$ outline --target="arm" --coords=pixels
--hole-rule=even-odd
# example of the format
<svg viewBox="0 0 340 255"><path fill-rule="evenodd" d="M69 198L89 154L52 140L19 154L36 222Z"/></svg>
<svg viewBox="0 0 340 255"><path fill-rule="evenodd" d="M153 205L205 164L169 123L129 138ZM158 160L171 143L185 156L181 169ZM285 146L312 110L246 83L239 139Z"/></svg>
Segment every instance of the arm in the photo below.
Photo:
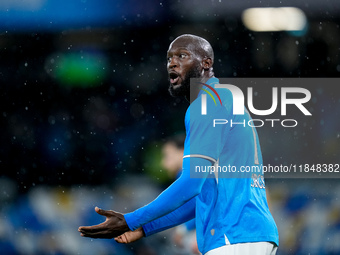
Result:
<svg viewBox="0 0 340 255"><path fill-rule="evenodd" d="M183 171L181 176L171 185L164 191L153 201L147 205L138 209L135 211L124 215L127 224L131 230L135 230L145 224L161 217L175 210L182 205L200 193L202 187L205 181L205 178L190 178L190 167L194 169L191 170L194 171L195 166L211 166L211 162L205 159L199 158L183 158Z"/></svg>
<svg viewBox="0 0 340 255"><path fill-rule="evenodd" d="M134 231L128 231L114 239L119 243L130 243L138 240L142 238L162 231L166 229L171 228L178 225L183 223L195 217L196 197L194 197L186 203L172 212L162 217L150 222L146 224Z"/></svg>
<svg viewBox="0 0 340 255"><path fill-rule="evenodd" d="M185 158L183 161L183 170L182 175L153 201L147 205L136 210L136 211L124 215L113 211L108 211L96 208L96 212L106 217L106 221L96 226L79 227L78 231L85 237L98 238L113 238L119 236L128 231L138 229L143 225L170 213L200 193L202 187L205 181L204 175L202 178L190 178L190 166L194 170L196 165L201 166L211 166L211 162L208 160L200 158ZM172 215L169 219L174 219ZM170 223L166 221L166 225Z"/></svg>
<svg viewBox="0 0 340 255"><path fill-rule="evenodd" d="M186 133L187 134L185 144L184 155L192 158L184 158L182 175L167 189L162 193L151 203L131 213L123 214L110 211L104 223L95 226L85 227L80 227L79 230L83 236L95 238L111 238L119 236L129 230L135 230L144 225L173 211L200 193L205 180L205 176L198 176L201 178L190 178L190 172L195 173L195 166L200 166L205 167L211 166L213 162L217 161L223 146L226 141L229 128L225 125L218 125L214 128L211 126L215 118L220 118L220 116L231 117L231 106L218 106L207 115L201 115L200 99L192 103L187 111L185 119ZM209 109L215 106L213 100L208 98L207 102L212 105ZM232 96L230 92L227 102L232 105ZM215 137L220 137L224 139L212 139Z"/></svg>
<svg viewBox="0 0 340 255"><path fill-rule="evenodd" d="M168 229L186 222L194 218L195 218L196 198L197 197L194 197L186 203L172 212L162 217L143 225L143 229L146 237L147 236L148 236L162 231Z"/></svg>
<svg viewBox="0 0 340 255"><path fill-rule="evenodd" d="M176 209L201 192L202 187L209 173L204 174L202 173L196 174L196 178L190 178L190 173L195 174L195 167L199 166L207 168L217 161L225 143L227 128L223 125L217 125L214 129L212 125L214 119L223 116L228 117L226 108L223 106L216 107L209 115L201 116L201 111L200 100L195 100L188 108L185 119L186 133L186 138L184 146L184 154L182 175L167 189L163 192L151 203L131 213L125 214L124 217L130 229L133 230L137 229L143 225L167 214ZM212 106L211 107L215 106L212 99L206 101L208 101ZM224 139L213 139L216 137L221 137Z"/></svg>

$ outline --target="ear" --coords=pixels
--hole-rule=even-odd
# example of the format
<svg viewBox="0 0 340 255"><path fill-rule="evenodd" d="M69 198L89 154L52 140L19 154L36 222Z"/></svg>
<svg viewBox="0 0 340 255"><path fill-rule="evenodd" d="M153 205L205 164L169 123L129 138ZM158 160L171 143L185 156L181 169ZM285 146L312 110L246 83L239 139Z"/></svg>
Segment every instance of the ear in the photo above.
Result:
<svg viewBox="0 0 340 255"><path fill-rule="evenodd" d="M204 57L202 60L202 67L204 70L208 70L212 67L213 63L212 59L208 57Z"/></svg>

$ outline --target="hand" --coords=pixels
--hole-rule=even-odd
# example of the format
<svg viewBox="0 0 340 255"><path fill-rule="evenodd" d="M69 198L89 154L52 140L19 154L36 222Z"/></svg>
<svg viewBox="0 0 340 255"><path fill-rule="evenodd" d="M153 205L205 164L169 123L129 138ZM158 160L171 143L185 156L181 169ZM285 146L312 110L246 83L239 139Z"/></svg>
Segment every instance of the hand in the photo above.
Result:
<svg viewBox="0 0 340 255"><path fill-rule="evenodd" d="M97 207L95 207L95 211L99 214L105 216L106 218L105 222L102 223L98 225L90 226L84 227L86 226L79 227L78 231L80 232L82 237L99 238L110 239L118 236L130 230L127 224L123 215L123 214L110 210L106 210L100 209Z"/></svg>
<svg viewBox="0 0 340 255"><path fill-rule="evenodd" d="M126 232L123 234L113 239L117 242L120 243L125 243L125 244L133 242L138 240L144 237L145 235L142 226L134 231L130 231Z"/></svg>

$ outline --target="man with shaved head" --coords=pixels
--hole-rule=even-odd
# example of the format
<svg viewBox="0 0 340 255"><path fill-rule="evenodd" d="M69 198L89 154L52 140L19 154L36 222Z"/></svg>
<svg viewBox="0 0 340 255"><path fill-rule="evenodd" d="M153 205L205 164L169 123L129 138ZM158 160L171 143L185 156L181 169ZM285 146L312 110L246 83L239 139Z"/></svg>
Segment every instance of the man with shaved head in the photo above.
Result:
<svg viewBox="0 0 340 255"><path fill-rule="evenodd" d="M241 172L220 172L216 169L235 169L240 169L245 166L252 168L263 164L257 133L254 127L239 125L231 127L227 125L219 125L212 128L212 120L221 118L230 119L236 123L252 121L249 114L239 115L233 115L233 99L232 94L229 90L216 87L219 81L214 75L213 70L214 54L210 43L203 38L193 35L186 34L178 37L170 44L167 54L167 66L169 81L169 92L173 97L183 96L191 103L185 115L186 138L184 150L182 175L152 202L132 212L125 214L95 208L96 212L106 217L106 221L98 225L78 228L82 236L94 238L113 238L120 243L128 243L178 225L195 218L196 224L197 241L200 252L207 255L237 254L242 255L272 255L276 253L278 242L278 233L276 225L267 204L263 174L249 174ZM201 111L201 103L205 100L209 113L204 115ZM218 95L221 104L216 104L215 98L206 96L211 94L209 89ZM196 78L199 82L190 82L190 78Z"/></svg>
<svg viewBox="0 0 340 255"><path fill-rule="evenodd" d="M189 101L190 95L190 78L202 78L206 80L214 76L212 65L214 60L214 54L210 43L206 40L197 36L185 34L175 39L170 45L167 56L168 64L168 72L170 80L170 84L169 91L172 96L185 96Z"/></svg>

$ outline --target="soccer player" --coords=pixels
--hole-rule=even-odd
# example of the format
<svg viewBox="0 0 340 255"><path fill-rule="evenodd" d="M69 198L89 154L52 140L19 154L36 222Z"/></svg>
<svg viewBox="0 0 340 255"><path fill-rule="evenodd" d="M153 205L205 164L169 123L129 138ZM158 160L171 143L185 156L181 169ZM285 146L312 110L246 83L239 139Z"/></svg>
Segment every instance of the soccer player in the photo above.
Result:
<svg viewBox="0 0 340 255"><path fill-rule="evenodd" d="M167 54L167 67L170 84L169 91L172 96L185 96L190 104L185 116L186 136L183 161L183 168L181 176L152 202L132 212L125 214L95 208L96 212L106 217L106 221L98 225L78 228L82 236L93 238L114 238L117 242L128 243L172 227L195 218L198 248L202 254L211 255L227 254L254 255L275 254L278 246L278 233L276 225L268 207L265 190L265 185L262 173L249 175L242 173L220 173L216 171L207 171L203 169L218 169L218 166L231 166L238 170L243 166L256 166L262 164L262 157L257 134L255 129L247 125L220 125L212 126L212 121L217 118L229 119L236 123L248 122L250 118L249 114L239 115L233 115L233 97L229 90L215 88L219 81L214 75L213 70L214 54L210 43L201 37L186 34L178 37L170 44ZM216 90L222 102L215 105L213 99L209 95L207 88ZM201 115L201 104L203 96L206 101L207 114ZM199 78L201 83L190 83L190 78ZM197 167L203 171L197 175ZM191 178L190 174L195 174L195 178Z"/></svg>

